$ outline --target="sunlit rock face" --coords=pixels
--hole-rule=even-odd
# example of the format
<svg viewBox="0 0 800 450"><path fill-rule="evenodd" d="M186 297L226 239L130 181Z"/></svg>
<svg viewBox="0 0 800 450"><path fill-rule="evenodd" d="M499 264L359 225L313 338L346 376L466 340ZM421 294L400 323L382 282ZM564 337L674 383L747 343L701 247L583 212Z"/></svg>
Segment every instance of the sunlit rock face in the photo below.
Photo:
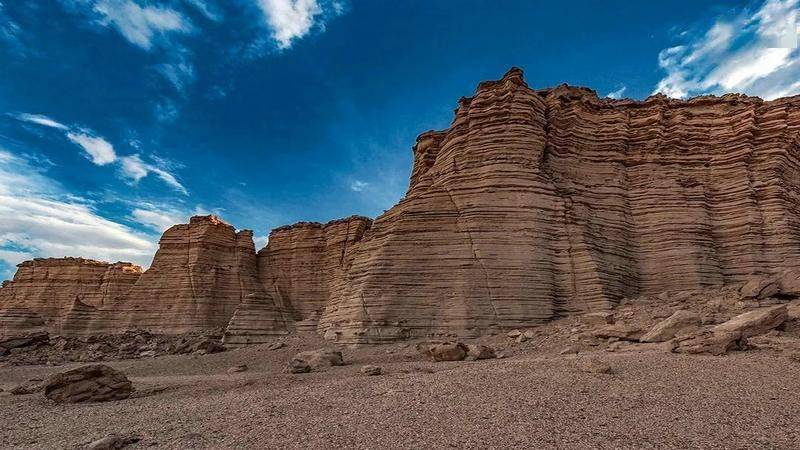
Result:
<svg viewBox="0 0 800 450"><path fill-rule="evenodd" d="M22 308L30 314L34 314L46 322L47 328L54 332L59 332L63 318L76 300L88 305L99 307L108 304L126 293L143 273L139 266L124 262L110 263L81 258L40 258L20 263L13 279L4 283L0 291L0 310Z"/></svg>
<svg viewBox="0 0 800 450"><path fill-rule="evenodd" d="M450 128L422 133L414 146L409 188L403 200L374 220L356 216L323 224L303 222L273 230L268 245L256 254L250 231L238 231L214 216L195 217L166 231L151 267L127 285L105 283L112 294L82 292L53 297L42 294L53 286L73 286L75 276L38 280L23 263L15 280L0 288L0 304L23 307L8 315L8 323L38 323L36 317L71 317L62 328L66 333L118 332L137 327L167 333L226 328L225 339L233 345L266 342L273 335L310 330L342 343L373 343L440 334L475 336L497 330L527 327L565 315L613 308L622 298L676 290L685 291L745 282L753 275L773 274L797 265L800 249L800 96L770 101L737 95L676 100L657 95L643 101L600 99L589 89L565 86L537 91L527 86L519 69L511 69L501 80L481 83L473 97L460 99Z"/></svg>
<svg viewBox="0 0 800 450"><path fill-rule="evenodd" d="M124 329L140 328L163 333L177 333L226 327L237 307L248 294L264 294L258 275L251 230L237 231L233 227L214 216L195 216L186 224L175 225L164 233L159 243L159 248L149 269L145 271L135 285L119 301L102 309L101 318L92 328L108 332Z"/></svg>
<svg viewBox="0 0 800 450"><path fill-rule="evenodd" d="M329 300L319 331L343 342L374 342L434 333L483 334L489 329L527 326L565 314L610 308L623 297L744 282L749 274L775 272L796 262L800 252L800 168L799 163L800 97L768 101L743 96L701 97L682 102L655 95L644 101L599 99L592 90L565 86L537 91L526 86L518 69L512 69L500 81L481 83L474 97L461 100L451 127L444 131L423 133L416 142L410 188L404 200L376 220L351 251L345 290Z"/></svg>

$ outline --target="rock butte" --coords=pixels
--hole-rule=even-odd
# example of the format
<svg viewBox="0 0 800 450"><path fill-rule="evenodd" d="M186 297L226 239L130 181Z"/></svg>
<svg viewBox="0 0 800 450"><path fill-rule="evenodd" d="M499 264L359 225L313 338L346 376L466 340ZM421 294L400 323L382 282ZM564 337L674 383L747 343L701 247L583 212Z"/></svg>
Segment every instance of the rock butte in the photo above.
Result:
<svg viewBox="0 0 800 450"><path fill-rule="evenodd" d="M51 329L72 333L120 332L135 327L169 334L227 326L226 341L232 344L263 342L268 336L309 329L342 343L376 343L405 338L453 333L467 337L498 330L526 327L561 316L610 309L623 298L675 290L691 290L746 282L751 276L774 274L797 264L800 253L800 96L769 101L740 95L705 96L683 101L656 94L643 101L599 99L593 91L564 85L537 91L526 86L520 69L512 68L501 80L481 83L473 97L461 99L449 129L424 133L417 138L409 188L403 200L375 220L356 216L323 224L305 222L272 230L268 245L256 254L250 230L240 231L214 217L193 217L189 224L176 225L165 232L150 269L142 273L129 263L109 264L74 258L38 260L21 263L16 277L0 289L0 315L17 329L41 316Z"/></svg>

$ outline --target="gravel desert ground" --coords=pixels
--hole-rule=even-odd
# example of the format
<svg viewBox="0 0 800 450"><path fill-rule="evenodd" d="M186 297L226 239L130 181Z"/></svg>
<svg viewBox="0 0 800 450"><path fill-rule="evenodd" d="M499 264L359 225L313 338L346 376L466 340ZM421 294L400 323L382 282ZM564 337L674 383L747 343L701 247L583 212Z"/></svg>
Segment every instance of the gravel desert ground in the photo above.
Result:
<svg viewBox="0 0 800 450"><path fill-rule="evenodd" d="M797 448L800 443L800 391L795 387L800 377L800 364L786 355L769 350L735 352L722 356L681 355L655 351L613 353L601 350L573 355L560 355L541 343L507 344L503 359L436 363L425 360L410 344L342 349L347 365L307 374L286 374L286 363L297 351L331 345L311 335L286 337L287 346L273 351L262 345L209 355L176 355L109 363L127 374L138 391L130 399L109 403L54 405L41 395L16 396L0 392L0 440L3 448L78 448L110 434L138 437L139 441L128 448L435 448ZM32 377L43 377L66 367L30 366L0 367L0 386L6 391ZM605 362L613 370L609 374L588 372L581 368L588 360ZM380 376L366 376L358 370L365 364L381 365L386 373ZM249 367L245 372L229 373L230 368L244 363Z"/></svg>

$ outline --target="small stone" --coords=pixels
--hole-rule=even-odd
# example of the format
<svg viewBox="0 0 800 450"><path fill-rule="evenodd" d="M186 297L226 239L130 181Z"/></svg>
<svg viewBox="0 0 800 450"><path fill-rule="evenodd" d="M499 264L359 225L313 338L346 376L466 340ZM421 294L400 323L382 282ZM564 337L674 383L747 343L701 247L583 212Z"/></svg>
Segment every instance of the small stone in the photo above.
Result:
<svg viewBox="0 0 800 450"><path fill-rule="evenodd" d="M123 448L129 445L140 441L140 438L131 436L132 437L124 437L112 434L91 443L86 447L90 450L114 450Z"/></svg>
<svg viewBox="0 0 800 450"><path fill-rule="evenodd" d="M290 370L292 373L304 373L313 370L317 370L324 367L339 366L344 365L343 357L341 352L325 349L306 351L296 354L290 362ZM308 371L304 368L308 366ZM300 371L295 372L295 369Z"/></svg>
<svg viewBox="0 0 800 450"><path fill-rule="evenodd" d="M248 366L246 364L242 364L230 368L226 371L229 373L236 373L243 372L248 370Z"/></svg>
<svg viewBox="0 0 800 450"><path fill-rule="evenodd" d="M366 365L361 368L361 372L369 376L373 376L382 375L383 373L383 369L379 366L370 365Z"/></svg>
<svg viewBox="0 0 800 450"><path fill-rule="evenodd" d="M284 342L280 341L272 343L268 347L268 349L272 351L280 349L286 346L286 345Z"/></svg>
<svg viewBox="0 0 800 450"><path fill-rule="evenodd" d="M583 372L601 374L610 374L614 372L610 365L602 361L594 359L589 359L581 362L580 364L580 368Z"/></svg>
<svg viewBox="0 0 800 450"><path fill-rule="evenodd" d="M533 339L537 334L535 331L531 330L527 330L522 334L528 339Z"/></svg>
<svg viewBox="0 0 800 450"><path fill-rule="evenodd" d="M578 354L580 351L580 347L579 347L575 345L571 345L563 349L558 353L561 355L565 355Z"/></svg>
<svg viewBox="0 0 800 450"><path fill-rule="evenodd" d="M312 369L310 365L306 361L294 359L290 361L288 370L291 373L297 374L302 373L309 373Z"/></svg>
<svg viewBox="0 0 800 450"><path fill-rule="evenodd" d="M13 395L27 395L42 391L44 388L42 379L31 379L12 389L10 392Z"/></svg>
<svg viewBox="0 0 800 450"><path fill-rule="evenodd" d="M422 342L417 345L417 350L424 355L429 357L438 362L445 361L460 361L466 358L468 349L467 346L459 342L444 342L433 341L429 342Z"/></svg>

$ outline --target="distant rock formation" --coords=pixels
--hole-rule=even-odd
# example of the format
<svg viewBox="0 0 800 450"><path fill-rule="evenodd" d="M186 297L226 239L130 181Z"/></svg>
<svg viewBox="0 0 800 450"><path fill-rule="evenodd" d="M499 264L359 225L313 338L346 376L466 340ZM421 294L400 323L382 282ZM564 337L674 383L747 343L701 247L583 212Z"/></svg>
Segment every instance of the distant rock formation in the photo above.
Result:
<svg viewBox="0 0 800 450"><path fill-rule="evenodd" d="M0 291L0 310L17 307L21 307L45 320L51 330L58 331L61 325L61 320L77 298L84 304L96 307L101 307L122 296L129 290L142 274L142 269L138 266L124 262L110 263L81 258L68 258L40 258L20 263L13 280L4 283Z"/></svg>
<svg viewBox="0 0 800 450"><path fill-rule="evenodd" d="M376 343L411 337L451 334L466 336L530 326L561 316L610 309L623 298L744 283L753 275L772 275L798 266L800 255L800 96L770 101L733 94L674 101L658 94L643 101L602 99L589 89L565 86L535 91L527 86L519 69L513 68L501 80L481 83L473 97L461 99L449 129L422 133L416 143L408 193L399 203L373 221L358 216L322 224L305 222L273 230L268 245L256 255L250 231L238 231L214 217L193 217L188 225L176 225L165 232L152 265L124 295L89 298L72 290L62 296L61 278L26 284L19 282L34 277L24 262L15 280L0 290L0 308L13 303L48 318L57 315L74 317L64 329L116 331L137 327L170 334L226 326L226 344L247 344L294 330L314 330L341 343Z"/></svg>
<svg viewBox="0 0 800 450"><path fill-rule="evenodd" d="M101 314L102 318L93 328L108 332L136 328L163 333L180 333L204 329L225 328L237 307L248 294L255 294L266 297L258 275L255 251L251 230L237 231L233 227L214 216L197 216L191 218L189 224L176 225L166 230L160 241L158 250L150 267L127 293L112 305L104 308Z"/></svg>

